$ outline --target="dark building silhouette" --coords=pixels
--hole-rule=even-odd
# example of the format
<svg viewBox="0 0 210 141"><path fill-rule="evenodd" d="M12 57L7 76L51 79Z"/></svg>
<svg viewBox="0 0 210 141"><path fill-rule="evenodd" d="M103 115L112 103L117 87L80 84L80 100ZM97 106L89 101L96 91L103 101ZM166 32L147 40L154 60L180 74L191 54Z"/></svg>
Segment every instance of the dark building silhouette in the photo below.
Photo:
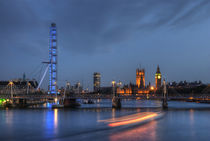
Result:
<svg viewBox="0 0 210 141"><path fill-rule="evenodd" d="M38 82L35 80L29 80L25 81L19 80L16 80L12 81L0 81L0 88L5 88L10 85L8 84L11 82L13 82L15 87L21 89L27 88L27 86L28 84L35 89L36 88L38 87Z"/></svg>

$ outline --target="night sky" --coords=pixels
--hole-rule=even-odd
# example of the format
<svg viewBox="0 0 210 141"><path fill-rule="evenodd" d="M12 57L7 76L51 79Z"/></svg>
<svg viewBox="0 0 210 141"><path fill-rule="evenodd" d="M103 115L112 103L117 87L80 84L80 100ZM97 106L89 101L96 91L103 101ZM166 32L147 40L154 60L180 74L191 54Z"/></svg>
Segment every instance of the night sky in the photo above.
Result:
<svg viewBox="0 0 210 141"><path fill-rule="evenodd" d="M154 85L155 81L154 77L158 63L163 76L169 81L176 81L185 80L190 81L201 80L205 83L210 83L210 0L0 0L0 65L1 67L0 80L8 80L16 78L21 78L25 71L27 78L35 78L40 81L40 76L46 66L43 66L41 62L48 61L48 49L49 27L52 22L57 23L58 41L58 83L61 87L67 80L74 84L79 81L86 87L92 88L93 79L92 77L94 72L100 72L102 76L102 86L109 86L112 80L121 81L125 84L131 82L135 82L135 72L137 67L145 68L146 72L146 83L150 82ZM46 78L42 87L46 88L48 82Z"/></svg>

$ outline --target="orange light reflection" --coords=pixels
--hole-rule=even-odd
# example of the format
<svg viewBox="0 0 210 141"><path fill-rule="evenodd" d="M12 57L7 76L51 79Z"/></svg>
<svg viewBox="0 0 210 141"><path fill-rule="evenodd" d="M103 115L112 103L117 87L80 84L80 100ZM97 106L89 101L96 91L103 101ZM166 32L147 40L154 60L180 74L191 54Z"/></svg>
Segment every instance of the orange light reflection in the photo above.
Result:
<svg viewBox="0 0 210 141"><path fill-rule="evenodd" d="M150 119L151 119L158 116L158 114L156 113L152 113L154 114L147 115L139 118L131 119L125 119L125 121L117 122L108 124L108 126L113 127L125 125L136 123Z"/></svg>
<svg viewBox="0 0 210 141"><path fill-rule="evenodd" d="M122 130L118 132L113 132L115 133L110 134L109 139L111 141L121 141L119 140L127 141L125 140L132 141L156 141L157 139L157 121L154 120L142 126L138 126L133 128L129 128L126 130Z"/></svg>
<svg viewBox="0 0 210 141"><path fill-rule="evenodd" d="M54 109L54 128L56 129L58 125L58 109Z"/></svg>

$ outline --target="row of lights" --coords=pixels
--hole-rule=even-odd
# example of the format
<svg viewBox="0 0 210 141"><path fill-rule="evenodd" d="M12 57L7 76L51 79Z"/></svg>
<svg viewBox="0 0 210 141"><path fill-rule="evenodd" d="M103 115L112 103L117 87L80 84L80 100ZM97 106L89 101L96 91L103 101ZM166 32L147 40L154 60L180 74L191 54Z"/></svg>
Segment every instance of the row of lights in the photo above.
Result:
<svg viewBox="0 0 210 141"><path fill-rule="evenodd" d="M113 81L111 82L113 87L115 86L116 82L117 81ZM154 86L152 86L151 85L150 90L154 91L152 90L155 90ZM116 84L120 86L122 85L122 82L120 82L118 83Z"/></svg>

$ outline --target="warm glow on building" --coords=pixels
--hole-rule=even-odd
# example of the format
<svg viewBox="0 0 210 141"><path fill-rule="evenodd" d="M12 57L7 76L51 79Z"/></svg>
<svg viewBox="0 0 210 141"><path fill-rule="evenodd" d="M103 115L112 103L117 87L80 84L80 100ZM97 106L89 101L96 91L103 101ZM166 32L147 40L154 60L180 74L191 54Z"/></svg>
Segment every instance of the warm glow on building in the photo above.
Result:
<svg viewBox="0 0 210 141"><path fill-rule="evenodd" d="M159 66L157 67L157 71L155 75L156 87L156 89L159 89L161 86L161 81L162 77Z"/></svg>
<svg viewBox="0 0 210 141"><path fill-rule="evenodd" d="M154 87L152 86L151 85L150 90L154 90Z"/></svg>
<svg viewBox="0 0 210 141"><path fill-rule="evenodd" d="M136 84L138 87L139 88L145 88L145 70L143 69L137 69L136 72Z"/></svg>
<svg viewBox="0 0 210 141"><path fill-rule="evenodd" d="M138 90L137 94L149 94L149 90Z"/></svg>
<svg viewBox="0 0 210 141"><path fill-rule="evenodd" d="M117 91L116 89L117 94L127 95L146 94L150 94L154 93L155 89L156 90L155 86L150 86L150 83L147 87L145 84L145 70L143 69L136 69L136 84L134 84L130 83L129 85L125 85L121 88L120 86L122 86L118 84ZM157 72L155 75L156 85L156 87L160 88L161 86L161 75L160 70L158 65ZM113 83L112 84L113 86Z"/></svg>
<svg viewBox="0 0 210 141"><path fill-rule="evenodd" d="M9 85L13 86L11 85L13 85L15 84L11 81L10 80Z"/></svg>
<svg viewBox="0 0 210 141"><path fill-rule="evenodd" d="M117 93L120 94L124 94L125 93L124 89L118 88L117 89Z"/></svg>

